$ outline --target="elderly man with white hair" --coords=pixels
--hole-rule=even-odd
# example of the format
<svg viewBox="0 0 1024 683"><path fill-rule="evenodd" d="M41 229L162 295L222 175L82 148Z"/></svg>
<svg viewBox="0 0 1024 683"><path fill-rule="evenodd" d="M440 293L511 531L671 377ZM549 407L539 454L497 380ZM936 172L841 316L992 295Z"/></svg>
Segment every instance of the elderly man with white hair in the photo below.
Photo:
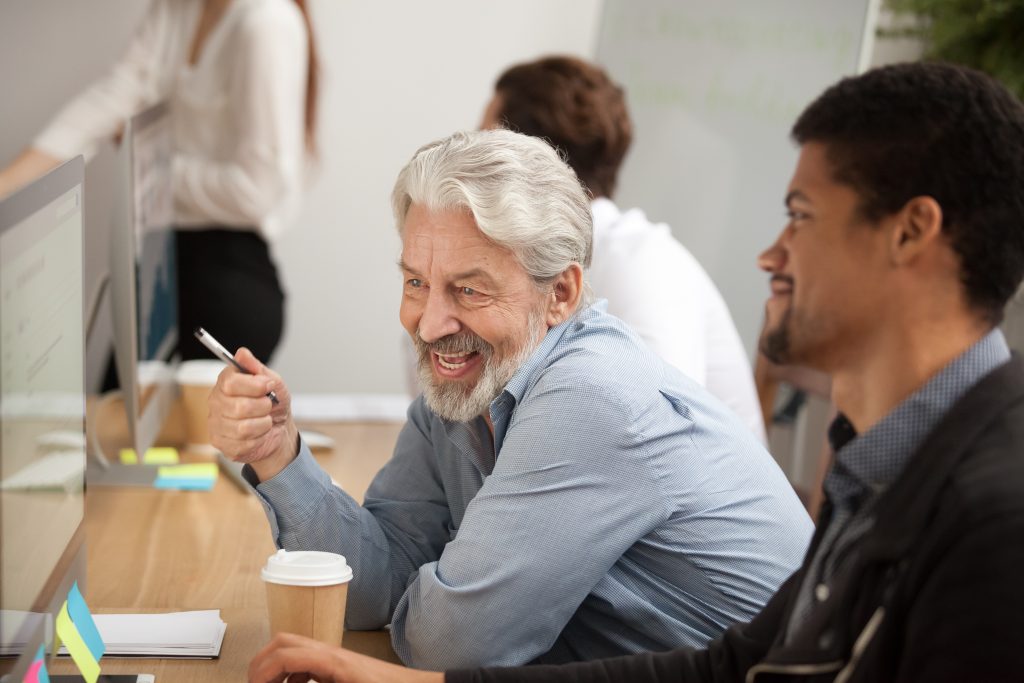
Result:
<svg viewBox="0 0 1024 683"><path fill-rule="evenodd" d="M341 552L355 570L345 617L348 629L376 629L390 623L394 649L404 662L418 668L570 661L707 643L732 623L750 619L801 562L812 529L809 519L774 461L732 412L654 354L600 302L588 306L584 273L590 259L592 226L589 200L573 172L545 142L507 130L460 133L421 148L399 175L393 194L394 215L402 238L400 319L417 346L424 394L413 402L391 459L374 480L361 506L331 482L300 439L290 413L290 394L281 379L242 348L236 357L253 375L224 370L210 399L213 444L240 462L266 509L275 543L282 548ZM264 395L275 390L279 405Z"/></svg>

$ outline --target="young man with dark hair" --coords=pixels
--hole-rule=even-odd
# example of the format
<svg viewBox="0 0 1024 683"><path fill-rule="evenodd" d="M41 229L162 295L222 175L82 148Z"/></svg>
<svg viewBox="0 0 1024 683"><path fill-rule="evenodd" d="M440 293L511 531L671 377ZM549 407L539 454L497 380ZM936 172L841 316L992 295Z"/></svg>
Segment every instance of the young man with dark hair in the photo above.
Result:
<svg viewBox="0 0 1024 683"><path fill-rule="evenodd" d="M1024 633L1024 495L1024 361L1011 355L995 323L1024 274L1024 108L1008 91L981 73L951 65L918 63L888 67L839 82L809 106L793 129L801 154L785 200L791 220L759 262L772 278L761 347L773 360L803 364L829 373L839 416L829 432L836 454L824 484L827 496L816 534L803 565L750 623L733 627L704 650L681 649L564 666L448 672L447 683L589 681L1021 681ZM311 671L336 681L386 680L440 682L441 674L408 673L338 650L317 654L303 642L280 639L253 661L253 681L273 680L264 672Z"/></svg>
<svg viewBox="0 0 1024 683"><path fill-rule="evenodd" d="M630 325L653 351L706 389L736 413L763 443L766 437L749 360L724 299L707 273L664 224L651 223L639 208L622 212L611 200L621 165L632 140L632 126L623 90L599 66L569 56L552 56L510 67L496 81L494 96L485 111L482 128L503 127L544 139L558 149L592 195L593 233L593 259L586 277L596 297L608 299L608 311Z"/></svg>

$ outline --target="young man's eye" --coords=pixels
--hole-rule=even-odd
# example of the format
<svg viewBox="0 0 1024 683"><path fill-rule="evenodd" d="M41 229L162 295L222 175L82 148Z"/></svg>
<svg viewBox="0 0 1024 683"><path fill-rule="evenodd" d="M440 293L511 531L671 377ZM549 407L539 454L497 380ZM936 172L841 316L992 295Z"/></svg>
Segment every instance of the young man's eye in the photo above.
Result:
<svg viewBox="0 0 1024 683"><path fill-rule="evenodd" d="M790 223L801 221L809 217L806 213L794 210L787 210L786 215Z"/></svg>

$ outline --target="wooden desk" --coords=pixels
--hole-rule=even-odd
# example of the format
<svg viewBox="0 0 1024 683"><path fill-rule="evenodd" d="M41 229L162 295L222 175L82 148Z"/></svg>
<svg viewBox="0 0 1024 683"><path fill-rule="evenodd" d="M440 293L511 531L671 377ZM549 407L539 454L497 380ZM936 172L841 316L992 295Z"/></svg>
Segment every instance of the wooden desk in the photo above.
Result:
<svg viewBox="0 0 1024 683"><path fill-rule="evenodd" d="M258 572L274 549L264 511L254 496L245 494L222 474L211 492L169 491L141 488L92 488L87 491L85 521L88 569L85 597L94 612L147 612L219 609L228 627L219 660L150 660L103 658L103 673L154 673L158 683L185 681L244 681L250 660L269 640L265 588ZM332 436L338 445L333 450L313 453L322 466L347 491L360 501L373 476L390 456L401 425L387 423L303 424ZM397 663L386 632L346 632L344 643L350 649ZM53 673L72 673L73 664L60 660ZM201 459L186 453L182 457L191 461Z"/></svg>

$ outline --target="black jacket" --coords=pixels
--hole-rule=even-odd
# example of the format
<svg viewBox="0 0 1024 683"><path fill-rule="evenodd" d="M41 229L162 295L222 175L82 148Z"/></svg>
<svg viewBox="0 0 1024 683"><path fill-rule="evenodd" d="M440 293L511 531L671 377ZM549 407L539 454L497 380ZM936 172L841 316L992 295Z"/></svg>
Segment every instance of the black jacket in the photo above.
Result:
<svg viewBox="0 0 1024 683"><path fill-rule="evenodd" d="M787 681L1024 681L1024 362L1017 356L976 383L954 406L913 455L902 474L877 501L875 526L862 539L852 561L834 577L830 598L814 612L791 643L783 645L783 634L808 562L792 576L752 622L730 628L706 650L678 650L555 667L452 672L446 678L450 683L524 681L543 683L550 681L594 682ZM824 531L824 524L811 539L810 558ZM829 518L827 503L821 519Z"/></svg>

